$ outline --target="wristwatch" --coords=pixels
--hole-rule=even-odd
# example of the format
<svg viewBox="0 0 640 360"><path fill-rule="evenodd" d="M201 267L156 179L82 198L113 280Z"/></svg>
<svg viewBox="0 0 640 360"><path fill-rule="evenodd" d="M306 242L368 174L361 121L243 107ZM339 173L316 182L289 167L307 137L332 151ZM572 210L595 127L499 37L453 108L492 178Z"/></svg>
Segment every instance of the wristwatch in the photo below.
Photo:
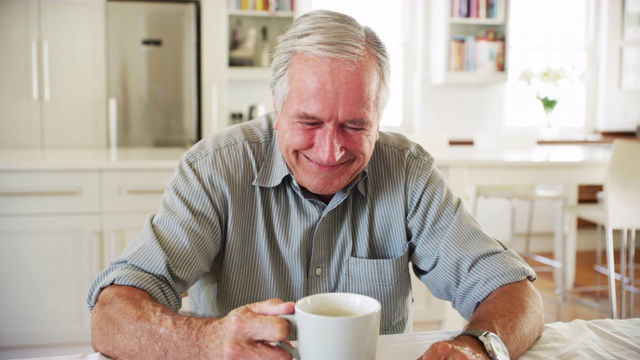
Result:
<svg viewBox="0 0 640 360"><path fill-rule="evenodd" d="M488 354L490 359L495 360L510 360L509 353L505 345L499 337L495 334L491 332L483 330L475 329L469 329L464 331L461 335L466 335L471 336L476 338L482 342Z"/></svg>

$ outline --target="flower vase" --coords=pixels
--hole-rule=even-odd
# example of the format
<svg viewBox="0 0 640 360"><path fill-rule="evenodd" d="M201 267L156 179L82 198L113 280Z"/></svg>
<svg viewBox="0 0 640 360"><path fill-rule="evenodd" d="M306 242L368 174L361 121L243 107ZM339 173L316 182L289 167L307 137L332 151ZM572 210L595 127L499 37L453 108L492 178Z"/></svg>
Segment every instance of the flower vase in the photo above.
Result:
<svg viewBox="0 0 640 360"><path fill-rule="evenodd" d="M557 133L558 129L553 126L553 110L548 110L546 111L545 112L545 123L544 125L541 129L541 139L544 140L553 140L557 138Z"/></svg>

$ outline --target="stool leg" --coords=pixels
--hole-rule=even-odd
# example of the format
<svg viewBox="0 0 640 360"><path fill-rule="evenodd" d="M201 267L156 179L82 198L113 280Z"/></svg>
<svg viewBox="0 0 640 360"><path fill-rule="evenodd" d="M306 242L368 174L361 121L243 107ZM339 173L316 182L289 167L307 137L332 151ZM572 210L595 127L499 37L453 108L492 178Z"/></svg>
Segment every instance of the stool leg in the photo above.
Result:
<svg viewBox="0 0 640 360"><path fill-rule="evenodd" d="M597 224L596 247L596 265L601 266L602 264L602 224ZM596 285L596 301L599 301L601 296L601 274L599 271L595 271L595 275L596 277L595 281Z"/></svg>
<svg viewBox="0 0 640 360"><path fill-rule="evenodd" d="M531 253L530 247L531 243L532 227L534 208L534 200L530 200L529 203L529 211L526 231L525 238L525 255L530 255Z"/></svg>
<svg viewBox="0 0 640 360"><path fill-rule="evenodd" d="M631 286L629 293L629 318L634 318L634 297L635 277L635 239L636 229L632 229L629 241L629 286Z"/></svg>
<svg viewBox="0 0 640 360"><path fill-rule="evenodd" d="M620 256L620 279L621 307L620 314L622 319L626 318L626 305L626 293L625 288L627 277L626 269L627 261L626 251L627 249L627 239L628 229L624 228L621 231Z"/></svg>
<svg viewBox="0 0 640 360"><path fill-rule="evenodd" d="M617 309L616 295L615 276L615 269L613 239L613 231L610 226L606 226L606 253L608 273L608 286L609 294L610 316L613 320L618 318Z"/></svg>
<svg viewBox="0 0 640 360"><path fill-rule="evenodd" d="M556 321L562 321L562 317L566 292L565 286L566 268L565 266L568 256L566 248L566 240L567 236L565 231L567 227L565 225L565 215L562 209L562 204L560 204L561 209L559 213L560 219L560 224L562 224L562 232L560 238L560 244L558 257L560 261L559 262L559 268L557 272L559 274L557 280L557 287L556 291L558 294L558 303L557 310Z"/></svg>

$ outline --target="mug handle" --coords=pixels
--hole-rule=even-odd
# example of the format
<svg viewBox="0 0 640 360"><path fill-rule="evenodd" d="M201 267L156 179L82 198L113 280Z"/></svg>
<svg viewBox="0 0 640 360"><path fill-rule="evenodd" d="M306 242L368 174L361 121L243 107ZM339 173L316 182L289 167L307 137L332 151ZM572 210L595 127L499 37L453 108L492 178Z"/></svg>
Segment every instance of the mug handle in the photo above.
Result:
<svg viewBox="0 0 640 360"><path fill-rule="evenodd" d="M294 346L288 344L284 342L278 341L279 342L275 342L275 345L283 349L288 352L291 356L291 357L296 359L300 359L300 357L298 349ZM277 315L277 316L286 320L287 320L292 328L296 328L296 323L293 315L289 314L286 314L282 315Z"/></svg>

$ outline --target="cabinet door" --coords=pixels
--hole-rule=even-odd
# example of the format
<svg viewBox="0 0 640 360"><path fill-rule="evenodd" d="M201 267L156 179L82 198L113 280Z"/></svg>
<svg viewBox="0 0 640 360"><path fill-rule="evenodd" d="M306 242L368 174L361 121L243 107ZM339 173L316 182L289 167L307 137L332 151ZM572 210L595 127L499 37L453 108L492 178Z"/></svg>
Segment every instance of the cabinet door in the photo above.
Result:
<svg viewBox="0 0 640 360"><path fill-rule="evenodd" d="M102 227L104 232L103 237L104 238L102 252L102 268L107 267L113 259L115 259L138 234L141 230L150 213L134 213L130 214L121 214L103 215L102 220Z"/></svg>
<svg viewBox="0 0 640 360"><path fill-rule="evenodd" d="M40 145L40 121L39 82L38 73L39 69L38 18L38 10L37 1L7 0L0 0L0 55L0 107L0 147L8 147L23 146L36 147Z"/></svg>
<svg viewBox="0 0 640 360"><path fill-rule="evenodd" d="M90 341L90 315L84 300L90 283L99 271L99 228L100 222L98 216L26 216L24 217L0 217L0 247L2 251L0 258L0 288L3 292L0 307L0 347L73 343L85 343Z"/></svg>
<svg viewBox="0 0 640 360"><path fill-rule="evenodd" d="M72 146L106 146L106 82L105 57L105 1L54 0L56 1L41 1L41 32L43 59L43 113L42 122L44 147Z"/></svg>

